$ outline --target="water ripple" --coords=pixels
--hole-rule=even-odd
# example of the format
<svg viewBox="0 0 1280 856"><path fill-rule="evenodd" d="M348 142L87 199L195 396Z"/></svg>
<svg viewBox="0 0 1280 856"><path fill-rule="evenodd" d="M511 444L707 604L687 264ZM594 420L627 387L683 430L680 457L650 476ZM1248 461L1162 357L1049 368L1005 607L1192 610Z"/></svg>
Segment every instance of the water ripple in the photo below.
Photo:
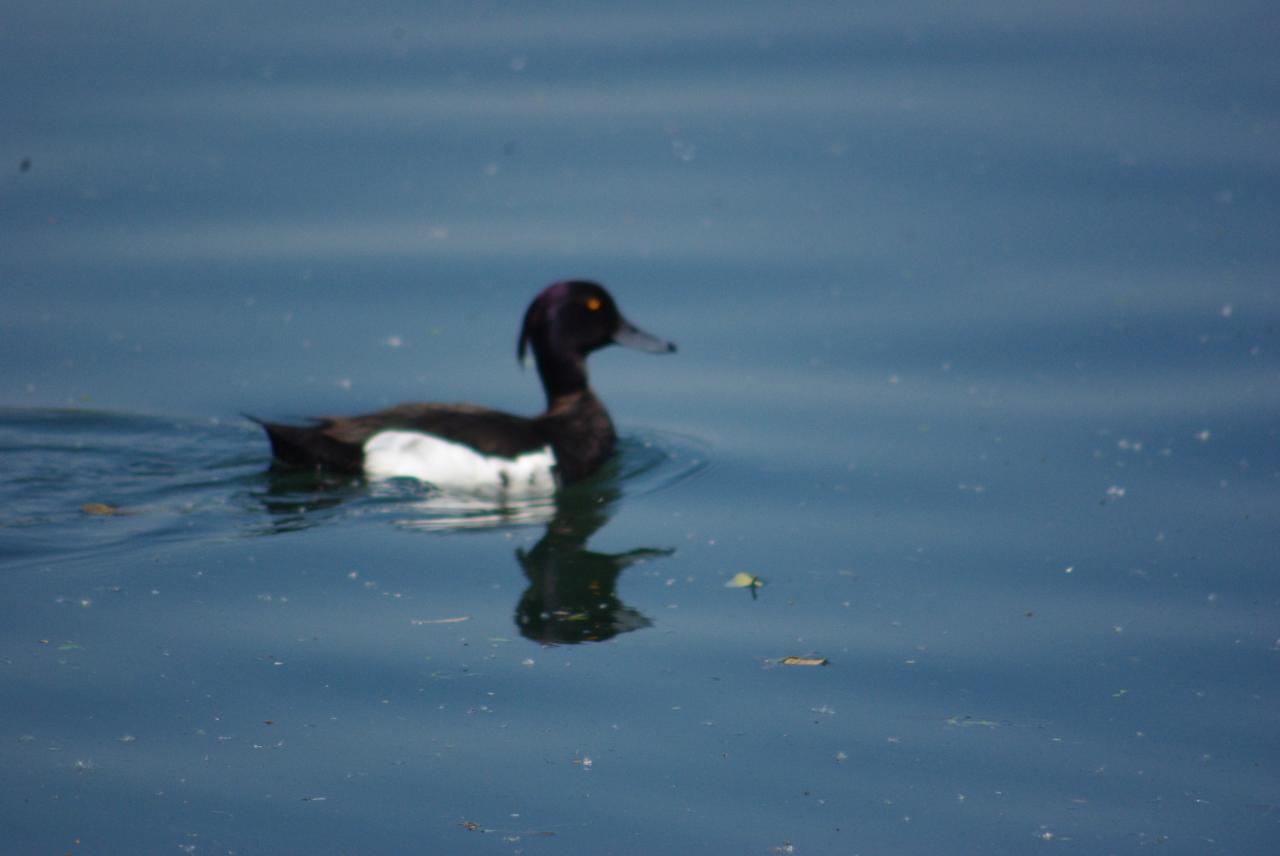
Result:
<svg viewBox="0 0 1280 856"><path fill-rule="evenodd" d="M672 488L707 471L707 448L692 438L650 430L624 436L617 457L596 476L555 496L497 503L474 497L447 494L406 479L369 485L358 479L272 471L256 428L240 421L188 420L85 410L0 409L0 451L6 472L0 488L0 560L31 562L89 550L131 549L130 545L205 538L211 540L295 531L333 521L373 518L407 529L450 531L547 524L554 518L561 502L593 497L644 496Z"/></svg>

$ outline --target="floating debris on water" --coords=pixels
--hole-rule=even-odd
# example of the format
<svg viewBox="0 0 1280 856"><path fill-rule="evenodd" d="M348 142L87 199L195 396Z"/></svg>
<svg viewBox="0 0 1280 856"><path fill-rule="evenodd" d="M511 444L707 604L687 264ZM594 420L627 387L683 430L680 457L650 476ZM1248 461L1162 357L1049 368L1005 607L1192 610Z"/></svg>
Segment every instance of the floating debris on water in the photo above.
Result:
<svg viewBox="0 0 1280 856"><path fill-rule="evenodd" d="M551 837L556 835L554 831L532 830L513 830L487 827L474 821L464 820L460 825L468 831L477 831L483 833L502 833L510 841L518 840L519 836L538 837Z"/></svg>
<svg viewBox="0 0 1280 856"><path fill-rule="evenodd" d="M723 585L730 588L759 588L764 586L764 581L759 577L743 572L739 572Z"/></svg>
<svg viewBox="0 0 1280 856"><path fill-rule="evenodd" d="M829 660L827 658L788 656L777 661L780 665L789 666L825 666L829 664Z"/></svg>
<svg viewBox="0 0 1280 856"><path fill-rule="evenodd" d="M976 727L995 728L1001 724L996 721L985 719L978 719L965 715L967 716L951 716L944 720L945 724L955 727Z"/></svg>
<svg viewBox="0 0 1280 856"><path fill-rule="evenodd" d="M766 583L760 577L743 572L739 572L723 585L729 588L747 588L751 593L753 601L757 598L757 590L763 587Z"/></svg>
<svg viewBox="0 0 1280 856"><path fill-rule="evenodd" d="M102 502L90 502L82 505L80 510L85 514L93 516L125 516L134 513L111 504Z"/></svg>

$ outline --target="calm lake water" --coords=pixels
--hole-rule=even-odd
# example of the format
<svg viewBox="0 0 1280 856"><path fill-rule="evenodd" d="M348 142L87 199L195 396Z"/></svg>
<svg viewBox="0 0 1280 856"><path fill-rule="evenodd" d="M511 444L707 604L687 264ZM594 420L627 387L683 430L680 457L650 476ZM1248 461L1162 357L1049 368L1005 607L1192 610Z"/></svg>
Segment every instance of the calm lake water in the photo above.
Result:
<svg viewBox="0 0 1280 856"><path fill-rule="evenodd" d="M1276 853L1280 847L1280 20L1267 3L698 4L222 3L172 8L128 2L13 5L0 30L0 583L0 850L5 853L596 854ZM280 419L367 410L405 400L470 401L531 414L543 403L536 376L513 362L521 312L543 284L572 275L604 281L634 322L681 345L672 357L601 352L591 375L625 437L620 456L598 477L551 501L495 510L411 484L370 485L269 474L267 442L240 413ZM726 587L740 573L764 585Z"/></svg>

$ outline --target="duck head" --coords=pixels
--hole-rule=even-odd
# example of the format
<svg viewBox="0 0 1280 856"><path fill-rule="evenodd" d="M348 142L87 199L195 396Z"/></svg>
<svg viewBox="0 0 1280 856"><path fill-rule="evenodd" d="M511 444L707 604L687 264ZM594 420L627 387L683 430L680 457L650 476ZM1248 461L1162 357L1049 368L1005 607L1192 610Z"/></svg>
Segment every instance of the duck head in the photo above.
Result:
<svg viewBox="0 0 1280 856"><path fill-rule="evenodd" d="M582 280L565 280L550 285L537 296L526 311L517 349L518 360L523 364L527 353L531 349L549 400L587 388L585 360L590 353L612 344L652 353L667 353L676 351L676 345L641 331L622 316L610 294L598 283Z"/></svg>

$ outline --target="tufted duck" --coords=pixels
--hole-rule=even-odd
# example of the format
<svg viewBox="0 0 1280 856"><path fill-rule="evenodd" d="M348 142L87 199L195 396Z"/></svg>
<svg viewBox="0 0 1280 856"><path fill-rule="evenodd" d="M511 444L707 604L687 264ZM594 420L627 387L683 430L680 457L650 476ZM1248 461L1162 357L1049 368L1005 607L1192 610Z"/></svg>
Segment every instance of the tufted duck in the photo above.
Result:
<svg viewBox="0 0 1280 856"><path fill-rule="evenodd" d="M674 352L676 346L639 330L623 318L610 295L595 282L574 280L552 283L537 296L526 311L516 353L522 363L531 348L547 398L546 412L527 418L465 404L404 404L360 416L317 418L311 426L291 426L253 420L266 429L276 461L294 467L363 475L375 479L412 477L447 490L460 490L499 497L549 494L594 472L612 453L617 438L607 411L587 384L586 359L590 353L613 343L652 353Z"/></svg>

